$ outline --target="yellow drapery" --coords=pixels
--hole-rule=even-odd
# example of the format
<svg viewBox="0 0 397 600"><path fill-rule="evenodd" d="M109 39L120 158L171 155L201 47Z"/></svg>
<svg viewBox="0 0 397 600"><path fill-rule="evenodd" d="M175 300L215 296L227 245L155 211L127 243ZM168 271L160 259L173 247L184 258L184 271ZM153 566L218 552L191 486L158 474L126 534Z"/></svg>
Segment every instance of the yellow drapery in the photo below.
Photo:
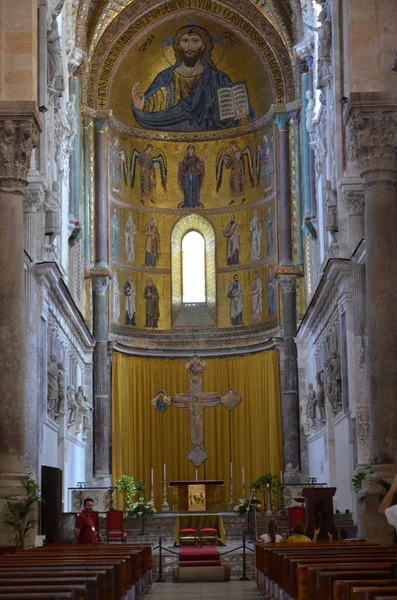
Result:
<svg viewBox="0 0 397 600"><path fill-rule="evenodd" d="M245 475L246 494L249 495L251 482L262 474L269 472L278 475L282 468L282 443L278 356L278 352L274 350L242 357L207 359L207 368L203 374L205 392L214 391L221 394L232 386L244 399L232 413L221 405L204 411L204 423L205 446L210 456L198 470L198 479L223 479L225 483L223 494L224 509L229 501L230 462L233 466L234 497L237 502L242 493L242 467ZM185 456L190 449L190 410L170 406L165 413L161 414L151 406L150 401L159 390L163 390L171 396L188 390L189 375L184 366L186 361L152 358L135 358L115 352L112 363L112 470L113 482L123 474L133 475L136 480L144 480L146 484L146 498L150 493L151 467L154 471L155 507L160 510L163 488L163 467L165 463L167 480L195 479L195 468ZM172 511L172 492L168 489L168 501Z"/></svg>

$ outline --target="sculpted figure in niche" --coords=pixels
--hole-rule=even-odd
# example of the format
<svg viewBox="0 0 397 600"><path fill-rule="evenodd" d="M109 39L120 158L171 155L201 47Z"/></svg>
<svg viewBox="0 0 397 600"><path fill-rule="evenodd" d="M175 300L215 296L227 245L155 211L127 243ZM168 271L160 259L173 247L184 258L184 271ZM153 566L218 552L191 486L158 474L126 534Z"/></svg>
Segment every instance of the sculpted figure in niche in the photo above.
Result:
<svg viewBox="0 0 397 600"><path fill-rule="evenodd" d="M326 213L326 230L330 233L331 239L330 246L334 246L337 245L336 233L338 232L338 219L337 196L336 191L332 189L331 181L327 180L325 182L325 187Z"/></svg>
<svg viewBox="0 0 397 600"><path fill-rule="evenodd" d="M229 223L226 228L224 232L224 236L227 240L226 245L226 261L228 266L235 265L239 265L240 241L240 226L235 219L235 215L232 215Z"/></svg>
<svg viewBox="0 0 397 600"><path fill-rule="evenodd" d="M144 230L144 234L146 238L145 257L145 266L156 267L157 261L160 255L160 237L154 216L149 216L149 223L146 224Z"/></svg>
<svg viewBox="0 0 397 600"><path fill-rule="evenodd" d="M157 185L158 172L160 172L160 178L162 187L166 192L167 176L167 165L166 158L163 152L154 148L153 144L149 143L145 145L143 152L139 152L135 147L133 150L131 160L131 189L135 186L136 172L139 165L140 173L140 191L142 204L147 200L154 204L153 193Z"/></svg>
<svg viewBox="0 0 397 600"><path fill-rule="evenodd" d="M227 296L229 297L230 301L230 314L231 324L234 326L243 324L243 298L244 296L242 284L239 281L239 277L237 273L233 277L233 282L230 284Z"/></svg>
<svg viewBox="0 0 397 600"><path fill-rule="evenodd" d="M314 120L315 106L315 102L313 98L313 92L309 89L306 93L307 102L306 109L306 127L307 131L311 134L313 132L314 128Z"/></svg>
<svg viewBox="0 0 397 600"><path fill-rule="evenodd" d="M58 395L57 410L56 417L64 416L65 412L65 371L62 363L58 361L58 370L57 374L58 388Z"/></svg>
<svg viewBox="0 0 397 600"><path fill-rule="evenodd" d="M222 183L224 167L230 170L230 178L229 183L231 199L229 205L240 200L242 205L245 201L245 190L247 182L246 175L246 169L248 169L249 179L253 188L255 184L254 177L253 158L251 145L248 141L244 149L240 148L234 139L229 144L229 149L223 148L219 151L216 162L216 193L220 190Z"/></svg>
<svg viewBox="0 0 397 600"><path fill-rule="evenodd" d="M178 180L179 186L184 196L184 202L179 206L183 208L193 208L202 206L200 202L200 194L204 179L205 173L205 169L204 165L206 158L200 159L196 153L196 146L189 144L185 156L181 162L179 162L178 175Z"/></svg>
<svg viewBox="0 0 397 600"><path fill-rule="evenodd" d="M240 124L242 118L246 116L253 118L253 112L249 104L248 94L245 84L238 84L241 101L233 100L232 90L228 91L232 84L230 77L216 67L211 57L213 48L213 44L210 34L203 28L195 25L179 28L173 40L173 46L176 62L158 74L145 93L140 88L140 82L133 83L132 92L132 112L138 124L144 128L179 131L201 131L232 127ZM232 99L232 114L227 119L222 101L222 93Z"/></svg>
<svg viewBox="0 0 397 600"><path fill-rule="evenodd" d="M47 45L48 67L48 82L49 88L55 90L60 96L65 89L61 46L58 26L57 19L53 18L51 25L51 29L47 32Z"/></svg>
<svg viewBox="0 0 397 600"><path fill-rule="evenodd" d="M47 405L47 411L50 418L55 421L57 416L58 400L58 364L56 355L51 354L49 358L47 373L48 386Z"/></svg>
<svg viewBox="0 0 397 600"><path fill-rule="evenodd" d="M339 355L336 351L332 351L329 356L325 364L327 376L327 392L329 401L332 407L333 414L335 417L342 408L342 397L341 374L341 364Z"/></svg>
<svg viewBox="0 0 397 600"><path fill-rule="evenodd" d="M318 16L318 20L320 23L320 27L313 27L307 24L305 25L312 31L318 33L318 39L319 43L318 50L318 87L322 86L324 79L331 74L331 59L332 37L332 26L330 20L327 19L327 10L322 10Z"/></svg>
<svg viewBox="0 0 397 600"><path fill-rule="evenodd" d="M77 410L77 421L76 434L80 433L81 427L83 425L83 440L87 439L88 435L88 432L91 427L91 414L92 408L89 402L88 397L84 395L83 388L82 386L78 386L78 389L75 395L75 398L78 409Z"/></svg>
<svg viewBox="0 0 397 600"><path fill-rule="evenodd" d="M72 426L72 425L76 423L78 405L76 401L75 394L75 388L73 384L70 384L67 389L67 395L68 417L68 428Z"/></svg>
<svg viewBox="0 0 397 600"><path fill-rule="evenodd" d="M262 283L258 271L254 271L254 278L249 292L251 296L252 302L252 321L257 322L261 321L262 317L263 306L262 299Z"/></svg>
<svg viewBox="0 0 397 600"><path fill-rule="evenodd" d="M320 422L321 426L325 425L326 418L325 411L325 397L324 384L321 376L321 372L318 372L316 376L316 386L317 390L316 393L316 398L317 406L319 410L320 414Z"/></svg>
<svg viewBox="0 0 397 600"><path fill-rule="evenodd" d="M260 260L261 256L261 241L263 230L262 223L258 216L258 211L254 209L252 218L250 222L250 242L251 260L255 261Z"/></svg>
<svg viewBox="0 0 397 600"><path fill-rule="evenodd" d="M316 410L317 406L316 393L312 383L308 383L308 392L306 397L307 399L307 408L306 412L307 416L310 420L310 428L317 428L317 417Z"/></svg>
<svg viewBox="0 0 397 600"><path fill-rule="evenodd" d="M125 252L126 262L134 264L135 260L135 238L137 234L137 230L136 225L132 217L132 213L129 213L128 219L125 226Z"/></svg>
<svg viewBox="0 0 397 600"><path fill-rule="evenodd" d="M159 310L159 294L157 289L152 278L148 278L147 285L144 291L144 297L146 301L146 327L153 328L158 328L158 320L160 315Z"/></svg>

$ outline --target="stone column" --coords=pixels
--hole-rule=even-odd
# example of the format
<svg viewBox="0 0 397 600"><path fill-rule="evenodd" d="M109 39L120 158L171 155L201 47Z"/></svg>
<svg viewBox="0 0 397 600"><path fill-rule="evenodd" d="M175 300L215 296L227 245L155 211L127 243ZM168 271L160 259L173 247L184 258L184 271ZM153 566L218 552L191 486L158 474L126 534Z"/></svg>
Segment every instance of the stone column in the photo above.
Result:
<svg viewBox="0 0 397 600"><path fill-rule="evenodd" d="M275 122L279 130L279 157L280 171L279 182L280 214L280 265L292 265L292 252L291 211L291 191L290 168L289 131L290 114L278 114L275 118Z"/></svg>
<svg viewBox="0 0 397 600"><path fill-rule="evenodd" d="M1 413L0 418L0 471L1 491L12 488L17 485L25 469L25 414L26 386L25 303L24 268L24 240L23 201L30 163L32 148L37 145L40 126L34 102L3 102L0 108L0 238L1 242L0 257L0 361L3 366L0 382ZM0 531L0 543L8 543L8 539L2 536Z"/></svg>
<svg viewBox="0 0 397 600"><path fill-rule="evenodd" d="M95 268L91 270L93 290L93 331L96 342L94 353L93 384L94 402L94 477L106 480L102 483L109 485L110 463L110 441L111 431L110 390L107 359L108 326L107 317L107 292L110 275L107 259L107 205L106 182L105 147L107 123L101 120L94 123L95 176Z"/></svg>
<svg viewBox="0 0 397 600"><path fill-rule="evenodd" d="M350 140L354 143L348 149L350 158L353 152L360 165L364 184L365 202L366 274L367 322L369 394L370 402L372 458L376 465L397 464L397 413L395 409L395 395L397 387L397 321L395 314L397 303L397 280L394 259L397 254L397 164L396 160L397 140L397 95L388 94L386 108L380 105L381 98L375 94L360 94L357 101L353 93L349 109L348 120L351 130Z"/></svg>

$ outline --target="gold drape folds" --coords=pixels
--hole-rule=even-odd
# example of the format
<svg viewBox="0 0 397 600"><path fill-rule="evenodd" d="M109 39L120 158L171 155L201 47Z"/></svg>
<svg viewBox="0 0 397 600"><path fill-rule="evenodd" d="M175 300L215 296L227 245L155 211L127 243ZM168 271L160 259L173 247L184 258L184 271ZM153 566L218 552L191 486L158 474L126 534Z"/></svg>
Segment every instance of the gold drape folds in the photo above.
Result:
<svg viewBox="0 0 397 600"><path fill-rule="evenodd" d="M214 391L221 394L232 386L244 399L232 413L222 405L206 409L204 415L205 446L209 453L209 458L198 470L198 479L223 479L225 483L223 498L224 509L228 506L230 486L230 462L233 466L234 497L237 502L242 493L242 469L244 468L246 494L249 494L251 482L262 474L268 472L278 475L282 468L282 439L278 355L277 351L269 351L242 357L207 359L207 367L203 375L205 392ZM151 467L154 471L155 506L160 510L163 488L163 468L165 463L167 480L195 479L195 468L185 457L190 448L190 410L170 406L165 413L161 414L151 406L150 401L160 389L171 395L188 391L188 373L184 367L186 361L152 358L137 358L115 353L113 357L112 374L112 468L113 482L123 474L133 475L135 479L143 479L146 484L146 498L150 493ZM168 501L172 511L172 492L168 489Z"/></svg>

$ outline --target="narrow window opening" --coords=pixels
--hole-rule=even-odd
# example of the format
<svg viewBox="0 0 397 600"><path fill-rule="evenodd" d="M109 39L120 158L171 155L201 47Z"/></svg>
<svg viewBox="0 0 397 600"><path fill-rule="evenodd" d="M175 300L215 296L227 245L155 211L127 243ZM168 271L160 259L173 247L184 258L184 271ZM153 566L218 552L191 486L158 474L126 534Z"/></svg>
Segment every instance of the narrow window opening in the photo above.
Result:
<svg viewBox="0 0 397 600"><path fill-rule="evenodd" d="M182 241L182 278L183 300L183 305L206 303L205 268L205 242L203 237L198 231L190 231L184 237Z"/></svg>

